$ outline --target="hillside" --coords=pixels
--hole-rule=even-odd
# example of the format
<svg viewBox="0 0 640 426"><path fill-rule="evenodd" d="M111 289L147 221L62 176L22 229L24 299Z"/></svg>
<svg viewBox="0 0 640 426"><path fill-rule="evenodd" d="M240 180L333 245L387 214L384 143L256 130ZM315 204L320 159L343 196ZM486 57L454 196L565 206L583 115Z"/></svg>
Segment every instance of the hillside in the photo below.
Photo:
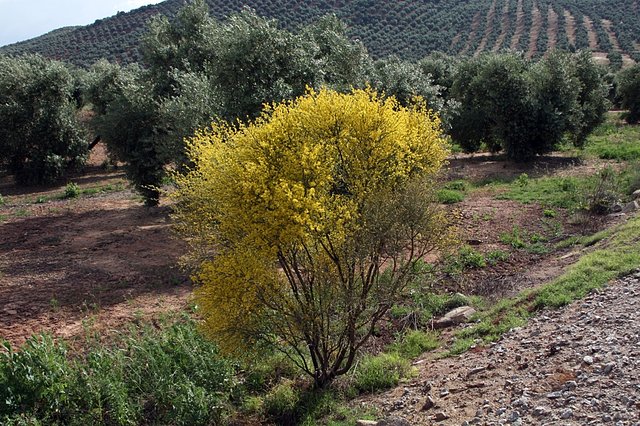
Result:
<svg viewBox="0 0 640 426"><path fill-rule="evenodd" d="M349 25L352 37L362 40L374 57L382 57L395 54L407 59L417 59L435 50L468 55L508 48L525 51L528 56L537 56L552 48L574 49L589 49L602 55L612 51L621 52L626 59L640 59L640 6L638 0L607 1L603 0L475 0L466 2L457 0L416 0L400 2L381 0L207 0L213 15L222 18L247 6L256 10L259 15L276 19L286 28L295 29L323 15L334 13ZM64 60L79 65L88 65L103 57L123 63L133 62L139 59L137 44L146 23L153 15L162 14L173 17L185 0L168 0L161 3L144 7L97 21L88 26L63 28L33 39L0 48L0 53L17 54L27 52L36 52L52 58Z"/></svg>

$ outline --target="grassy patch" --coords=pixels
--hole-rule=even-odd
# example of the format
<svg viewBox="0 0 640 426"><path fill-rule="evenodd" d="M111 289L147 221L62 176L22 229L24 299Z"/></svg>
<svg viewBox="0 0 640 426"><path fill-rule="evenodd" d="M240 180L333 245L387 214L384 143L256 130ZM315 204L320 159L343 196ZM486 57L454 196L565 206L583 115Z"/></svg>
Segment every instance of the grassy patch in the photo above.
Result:
<svg viewBox="0 0 640 426"><path fill-rule="evenodd" d="M584 152L588 155L594 156L603 159L609 159L623 161L640 160L640 144L637 143L640 138L640 126L632 126L619 123L607 122L596 129L588 139Z"/></svg>
<svg viewBox="0 0 640 426"><path fill-rule="evenodd" d="M636 216L626 223L611 230L573 241L573 243L592 244L596 240L601 242L601 248L582 257L564 274L551 282L538 288L526 290L516 297L504 300L480 316L480 323L456 333L462 343L455 343L457 349L467 344L467 339L487 341L494 341L511 328L523 325L533 312L545 308L558 308L583 297L593 290L604 286L611 280L625 275L640 268L640 216ZM450 354L455 353L452 347Z"/></svg>
<svg viewBox="0 0 640 426"><path fill-rule="evenodd" d="M410 330L394 343L390 346L389 351L393 353L397 353L404 358L409 359L416 358L425 352L438 348L440 343L437 334L432 332L426 332L419 330Z"/></svg>
<svg viewBox="0 0 640 426"><path fill-rule="evenodd" d="M524 204L536 203L548 207L564 208L570 210L576 210L583 207L585 199L584 194L590 189L590 178L568 177L544 177L537 179L523 178L522 174L513 184L509 185L507 190L496 197L499 199L505 199L517 201Z"/></svg>
<svg viewBox="0 0 640 426"><path fill-rule="evenodd" d="M356 390L360 392L376 392L394 387L398 384L400 380L408 375L411 369L409 361L397 353L384 353L374 356L368 355L363 358L354 369L353 376L353 385Z"/></svg>
<svg viewBox="0 0 640 426"><path fill-rule="evenodd" d="M463 192L456 190L446 189L442 189L437 192L437 197L438 201L442 204L453 204L461 202L464 200L465 196Z"/></svg>

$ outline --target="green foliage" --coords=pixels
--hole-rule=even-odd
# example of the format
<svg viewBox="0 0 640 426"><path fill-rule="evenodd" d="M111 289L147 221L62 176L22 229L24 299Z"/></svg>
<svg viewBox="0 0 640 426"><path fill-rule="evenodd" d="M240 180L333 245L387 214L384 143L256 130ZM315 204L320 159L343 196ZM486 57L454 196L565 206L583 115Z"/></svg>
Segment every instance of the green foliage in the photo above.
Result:
<svg viewBox="0 0 640 426"><path fill-rule="evenodd" d="M523 230L519 226L514 226L510 232L500 234L500 241L505 244L509 245L515 249L520 249L525 247L526 245L523 234Z"/></svg>
<svg viewBox="0 0 640 426"><path fill-rule="evenodd" d="M294 382L290 380L284 380L272 388L264 397L264 406L266 413L277 419L281 423L286 423L292 416L300 400L299 390L295 388Z"/></svg>
<svg viewBox="0 0 640 426"><path fill-rule="evenodd" d="M362 359L354 370L353 377L353 385L358 392L363 392L371 393L391 388L397 385L402 378L406 377L410 370L410 362L398 354L390 353L384 353L376 356L367 355Z"/></svg>
<svg viewBox="0 0 640 426"><path fill-rule="evenodd" d="M500 262L502 262L508 260L510 256L509 253L505 252L501 250L494 250L489 252L486 256L486 260L490 265L494 265Z"/></svg>
<svg viewBox="0 0 640 426"><path fill-rule="evenodd" d="M64 198L76 198L81 195L81 190L79 186L75 183L71 182L72 183L67 184L65 188L64 194Z"/></svg>
<svg viewBox="0 0 640 426"><path fill-rule="evenodd" d="M484 145L492 151L503 149L509 158L519 161L527 161L538 155L550 152L563 142L565 135L570 135L575 145L581 146L587 136L602 120L607 108L605 97L606 88L592 60L584 54L570 55L556 52L533 64L514 54L487 54L469 60L458 67L451 91L452 97L461 104L453 116L451 134L454 141L470 152L477 151Z"/></svg>
<svg viewBox="0 0 640 426"><path fill-rule="evenodd" d="M163 331L144 329L122 337L116 346L93 346L85 358L70 358L64 344L55 342L49 336L33 337L17 352L6 343L0 355L0 421L4 424L31 424L28 419L35 418L45 424L81 425L86 424L106 424L123 425L138 424L143 421L148 424L205 425L221 421L225 405L233 385L230 365L219 357L216 348L196 331L195 324L187 322L173 324Z"/></svg>
<svg viewBox="0 0 640 426"><path fill-rule="evenodd" d="M279 19L282 25L291 31L327 14L334 14L344 19L350 28L350 36L361 40L376 58L400 55L406 59L417 60L436 50L453 54L472 53L479 47L481 37L489 31L486 17L492 5L492 1L461 2L457 0L388 2L378 0L366 1L334 2L287 0L262 0L249 3L260 16ZM140 60L139 39L150 16L162 13L172 22L184 2L180 0L169 0L158 4L145 6L128 13L119 13L113 17L101 19L88 26L63 28L37 38L1 48L6 53L40 52L46 56L61 58L77 65L88 65L105 56L112 62L127 63ZM609 40L600 20L606 18L612 22L612 30L616 35L623 52L636 57L637 50L634 44L640 31L637 12L629 2L561 0L554 3L554 8L559 15L558 40L560 49L589 49L588 34L581 22L584 14L594 21L600 51L612 51ZM516 1L510 1L510 14L505 16L508 30L502 46L497 43L502 21L496 15L484 51L508 49L516 27ZM212 14L220 20L240 11L248 3L241 0L207 0ZM533 24L531 2L524 2L523 35L515 49L527 51L527 40ZM573 46L568 41L563 13L565 9L571 12L576 23L576 42ZM541 55L552 46L547 43L546 28L547 22L544 18L537 44L537 55ZM481 17L478 28L472 33L472 21L476 14ZM541 11L546 12L547 3L539 4ZM83 40L82 44L70 50L77 40ZM497 4L498 12L503 4Z"/></svg>
<svg viewBox="0 0 640 426"><path fill-rule="evenodd" d="M471 269L482 268L486 266L486 261L484 255L467 245L465 245L459 249L457 255L450 258L446 261L447 264L444 270L450 273L460 273L467 269Z"/></svg>
<svg viewBox="0 0 640 426"><path fill-rule="evenodd" d="M617 96L620 97L622 107L628 109L625 118L628 123L633 124L640 122L640 63L620 71L616 77Z"/></svg>
<svg viewBox="0 0 640 426"><path fill-rule="evenodd" d="M62 63L47 60L39 56L31 55L16 58L0 56L0 135L0 169L5 169L14 174L19 183L32 184L52 183L62 178L68 170L77 168L84 164L87 154L87 144L82 130L75 116L76 108L74 96L75 84L69 71Z"/></svg>

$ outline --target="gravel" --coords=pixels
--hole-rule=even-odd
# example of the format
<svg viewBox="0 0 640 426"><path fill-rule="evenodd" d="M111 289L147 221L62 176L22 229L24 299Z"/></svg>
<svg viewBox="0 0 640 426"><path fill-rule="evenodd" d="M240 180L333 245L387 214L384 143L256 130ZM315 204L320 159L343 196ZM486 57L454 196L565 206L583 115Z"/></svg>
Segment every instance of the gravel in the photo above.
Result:
<svg viewBox="0 0 640 426"><path fill-rule="evenodd" d="M383 414L404 418L412 424L477 425L593 425L640 426L640 319L640 270L562 309L545 311L530 320L526 326L506 333L500 341L485 348L470 351L456 358L434 360L420 364L419 377L401 387L365 402L382 408ZM423 401L428 397L432 400L431 408L425 410Z"/></svg>

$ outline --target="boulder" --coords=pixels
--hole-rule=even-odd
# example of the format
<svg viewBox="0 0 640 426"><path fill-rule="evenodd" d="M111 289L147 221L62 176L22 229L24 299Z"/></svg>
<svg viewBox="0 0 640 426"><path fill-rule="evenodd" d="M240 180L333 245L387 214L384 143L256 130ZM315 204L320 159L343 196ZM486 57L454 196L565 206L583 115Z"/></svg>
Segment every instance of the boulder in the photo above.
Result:
<svg viewBox="0 0 640 426"><path fill-rule="evenodd" d="M622 212L625 213L629 213L634 212L640 210L640 201L636 200L635 200L628 203L623 207Z"/></svg>
<svg viewBox="0 0 640 426"><path fill-rule="evenodd" d="M441 318L434 322L434 327L436 329L449 327L461 323L468 322L471 318L476 312L474 308L470 306L462 306L452 310L446 314Z"/></svg>
<svg viewBox="0 0 640 426"><path fill-rule="evenodd" d="M640 198L640 189L637 190L632 193L632 198L636 200L639 200Z"/></svg>

